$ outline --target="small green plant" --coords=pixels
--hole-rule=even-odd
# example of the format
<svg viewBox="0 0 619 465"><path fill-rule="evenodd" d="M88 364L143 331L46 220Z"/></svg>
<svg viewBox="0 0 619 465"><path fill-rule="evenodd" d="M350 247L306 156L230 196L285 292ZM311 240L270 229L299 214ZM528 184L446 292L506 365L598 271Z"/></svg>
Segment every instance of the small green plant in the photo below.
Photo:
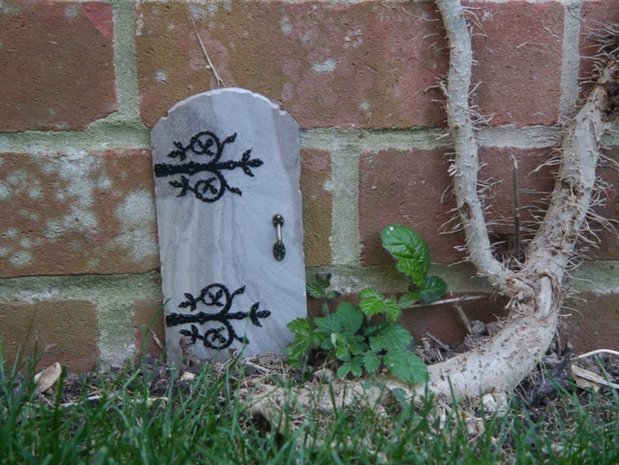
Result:
<svg viewBox="0 0 619 465"><path fill-rule="evenodd" d="M413 384L424 382L427 378L427 369L422 360L412 350L413 338L408 330L398 323L402 310L420 302L428 303L441 298L446 292L446 283L438 276L428 276L430 261L428 248L420 235L406 226L390 225L381 232L382 246L396 259L396 268L410 279L409 292L397 300L370 288L362 290L359 295L359 305L355 306L348 303L340 303L335 312L313 319L296 319L287 326L295 335L293 342L286 348L290 363L296 366L306 365L309 351L321 351L327 358L338 362L337 375L342 378L351 375L356 377L377 372L382 367L398 378ZM330 283L328 276L317 276L315 281L308 284L308 292L313 298L328 300L333 299L337 294L329 289ZM371 319L381 316L383 320L377 323Z"/></svg>

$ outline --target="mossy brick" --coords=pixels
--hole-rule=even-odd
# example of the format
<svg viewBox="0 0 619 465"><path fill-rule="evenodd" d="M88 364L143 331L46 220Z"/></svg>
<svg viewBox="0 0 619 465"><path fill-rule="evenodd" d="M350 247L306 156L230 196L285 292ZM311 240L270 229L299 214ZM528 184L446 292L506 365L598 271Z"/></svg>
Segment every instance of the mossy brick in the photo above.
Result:
<svg viewBox="0 0 619 465"><path fill-rule="evenodd" d="M561 323L561 333L565 342L570 342L577 353L604 348L616 349L619 338L619 294L614 293L602 295L598 295L591 293L583 293L573 300L566 303L565 317Z"/></svg>
<svg viewBox="0 0 619 465"><path fill-rule="evenodd" d="M512 0L508 2L473 1L468 3L473 31L472 43L476 64L473 68L472 83L480 85L474 93L473 102L478 105L481 114L491 118L490 125L497 126L512 124L518 126L537 125L553 125L557 123L560 110L564 8L562 2L550 2L534 3L523 0Z"/></svg>
<svg viewBox="0 0 619 465"><path fill-rule="evenodd" d="M136 338L136 354L139 356L148 355L158 359L162 357L164 352L158 343L165 344L165 334L163 304L161 300L155 299L142 299L135 302L134 309L134 323Z"/></svg>
<svg viewBox="0 0 619 465"><path fill-rule="evenodd" d="M391 264L392 260L380 244L380 231L389 224L404 224L419 232L429 245L432 262L447 263L462 260L463 254L454 248L465 243L463 233L448 233L455 217L456 200L449 194L452 181L448 174L449 158L443 149L406 151L392 150L362 153L360 160L360 184L359 188L360 234L362 245L362 265ZM552 155L552 149L481 148L480 152L481 170L478 178L491 187L480 188L492 242L509 241L513 236L513 210L512 155L519 161L519 185L523 230L533 226L535 216L543 212L545 195L552 189L554 182L551 170L543 165Z"/></svg>
<svg viewBox="0 0 619 465"><path fill-rule="evenodd" d="M0 153L0 216L3 220L0 229L0 277L39 275L61 275L91 273L118 273L143 272L158 269L159 265L154 204L151 154L146 150L112 150L97 152L73 150L60 153Z"/></svg>
<svg viewBox="0 0 619 465"><path fill-rule="evenodd" d="M305 262L306 266L322 266L331 264L331 256L330 240L332 229L332 213L333 201L330 183L331 179L331 157L328 151L316 149L302 149L301 154L301 177L300 182L303 204L304 242Z"/></svg>
<svg viewBox="0 0 619 465"><path fill-rule="evenodd" d="M73 371L85 372L94 369L98 354L98 330L95 305L91 302L82 300L48 300L36 302L0 302L0 337L2 344L5 366L12 363L18 353L20 362L26 363L33 354L40 358L36 367L43 368L57 362Z"/></svg>
<svg viewBox="0 0 619 465"><path fill-rule="evenodd" d="M171 2L140 2L136 12L136 37L137 65L142 117L150 127L176 102L190 95L218 86L197 40L199 35L215 68L227 86L247 87L277 101L298 120L302 127L328 127L337 126L384 127L443 126L445 118L442 106L434 101L442 97L436 86L437 77L446 73L448 56L443 29L434 5L430 2L331 2L311 1L289 2L213 2L206 4L190 4Z"/></svg>
<svg viewBox="0 0 619 465"><path fill-rule="evenodd" d="M16 132L28 130L61 130L80 129L116 110L115 73L113 43L113 14L112 5L98 2L58 2L42 0L6 0L0 4L0 132Z"/></svg>

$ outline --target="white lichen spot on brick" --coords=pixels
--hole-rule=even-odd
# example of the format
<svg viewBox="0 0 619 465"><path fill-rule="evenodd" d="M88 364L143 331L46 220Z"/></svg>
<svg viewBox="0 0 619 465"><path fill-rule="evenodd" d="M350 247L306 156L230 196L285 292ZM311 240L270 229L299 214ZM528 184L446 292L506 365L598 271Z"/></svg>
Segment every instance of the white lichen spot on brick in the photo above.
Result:
<svg viewBox="0 0 619 465"><path fill-rule="evenodd" d="M20 186L24 184L28 177L28 173L22 170L17 170L13 172L7 177L7 181L10 185L15 186Z"/></svg>
<svg viewBox="0 0 619 465"><path fill-rule="evenodd" d="M19 242L20 247L24 249L28 249L32 247L32 241L28 238L22 238Z"/></svg>
<svg viewBox="0 0 619 465"><path fill-rule="evenodd" d="M65 192L68 197L69 210L62 222L63 227L67 230L71 230L96 229L98 225L92 210L95 184L92 175L99 165L99 159L82 150L70 150L57 160L57 169L59 176L67 182Z"/></svg>
<svg viewBox="0 0 619 465"><path fill-rule="evenodd" d="M11 196L11 191L4 183L0 183L0 200L4 200Z"/></svg>
<svg viewBox="0 0 619 465"><path fill-rule="evenodd" d="M111 189L112 185L112 184L111 180L106 176L102 176L104 177L100 177L97 181L97 186L101 189L107 190Z"/></svg>
<svg viewBox="0 0 619 465"><path fill-rule="evenodd" d="M80 6L78 5L72 4L74 5L70 5L65 8L64 13L65 17L70 20L73 19L78 16L78 15L80 11Z"/></svg>
<svg viewBox="0 0 619 465"><path fill-rule="evenodd" d="M321 74L326 73L330 73L334 72L336 68L336 61L330 58L320 63L316 63L312 65L312 70L317 73Z"/></svg>
<svg viewBox="0 0 619 465"><path fill-rule="evenodd" d="M38 183L39 182L34 181L27 191L27 194L29 198L35 200L41 198L42 194L41 189Z"/></svg>
<svg viewBox="0 0 619 465"><path fill-rule="evenodd" d="M333 192L334 188L334 186L332 180L328 180L324 182L323 186L323 190L324 190L327 192Z"/></svg>
<svg viewBox="0 0 619 465"><path fill-rule="evenodd" d="M367 114L368 113L369 113L371 108L370 104L367 100L363 100L358 106L361 111Z"/></svg>
<svg viewBox="0 0 619 465"><path fill-rule="evenodd" d="M121 234L113 241L113 245L123 247L131 256L134 260L139 261L151 258L156 257L158 253L158 246L152 233L144 228L150 224L154 224L155 215L154 200L151 193L145 190L139 190L129 194L123 203L117 210L117 216L121 225Z"/></svg>
<svg viewBox="0 0 619 465"><path fill-rule="evenodd" d="M7 246L0 246L0 257L2 257L3 258L8 256L11 252L11 247Z"/></svg>
<svg viewBox="0 0 619 465"><path fill-rule="evenodd" d="M14 254L9 258L9 262L15 267L22 268L29 265L32 261L32 254L28 251L19 251Z"/></svg>
<svg viewBox="0 0 619 465"><path fill-rule="evenodd" d="M200 5L193 4L188 7L193 18L197 20L201 20L208 17L212 17L218 12L218 7L217 3L212 3L207 6L206 10Z"/></svg>
<svg viewBox="0 0 619 465"><path fill-rule="evenodd" d="M167 74L166 72L162 70L158 70L155 74L155 80L159 82L166 82L167 80Z"/></svg>
<svg viewBox="0 0 619 465"><path fill-rule="evenodd" d="M5 238L13 239L17 237L18 233L19 232L15 229L13 228L9 228L5 230L3 234Z"/></svg>
<svg viewBox="0 0 619 465"><path fill-rule="evenodd" d="M292 31L292 27L290 23L289 19L286 15L280 19L280 28L283 34L285 35L289 35Z"/></svg>
<svg viewBox="0 0 619 465"><path fill-rule="evenodd" d="M174 22L170 22L167 27L168 32L169 31L173 31L175 29L175 25Z"/></svg>

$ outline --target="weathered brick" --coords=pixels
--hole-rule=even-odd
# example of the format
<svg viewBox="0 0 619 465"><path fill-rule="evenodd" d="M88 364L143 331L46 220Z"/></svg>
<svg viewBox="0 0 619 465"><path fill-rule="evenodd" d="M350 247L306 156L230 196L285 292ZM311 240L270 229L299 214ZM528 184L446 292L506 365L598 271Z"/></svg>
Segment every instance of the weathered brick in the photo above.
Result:
<svg viewBox="0 0 619 465"><path fill-rule="evenodd" d="M562 321L562 333L569 342L573 345L576 352L584 352L601 348L616 348L619 337L619 294L596 295L592 293L585 293L580 295L578 300L567 304L571 308L575 309L568 312L569 316Z"/></svg>
<svg viewBox="0 0 619 465"><path fill-rule="evenodd" d="M110 151L101 152L72 151L58 154L22 154L8 153L0 154L0 216L3 220L0 229L0 277L35 275L141 272L159 268L150 152L145 150Z"/></svg>
<svg viewBox="0 0 619 465"><path fill-rule="evenodd" d="M155 336L161 344L165 344L165 334L163 310L163 304L161 300L153 299L144 299L136 302L134 306L134 322L136 338L136 345L138 357L147 354L155 358L161 358L164 352L155 340Z"/></svg>
<svg viewBox="0 0 619 465"><path fill-rule="evenodd" d="M483 115L492 116L491 124L495 126L510 124L521 126L537 124L552 125L557 122L559 113L563 26L563 5L559 2L530 3L524 0L512 0L508 2L495 2L477 1L469 2L476 20L472 21L475 33L472 40L474 57L477 62L473 69L473 83L481 83L475 94L474 100Z"/></svg>
<svg viewBox="0 0 619 465"><path fill-rule="evenodd" d="M116 110L115 75L113 56L112 5L96 2L54 2L42 0L32 1L7 0L0 7L0 132L15 132L30 129L44 130L51 129L58 130L82 128Z"/></svg>
<svg viewBox="0 0 619 465"><path fill-rule="evenodd" d="M447 69L447 50L444 43L444 33L433 4L429 2L349 2L341 3L316 1L278 2L214 2L207 5L176 3L140 3L136 16L136 44L142 118L151 126L178 100L216 86L213 73L205 68L206 62L191 21L192 17L213 64L228 86L239 86L249 88L279 102L305 127L353 126L368 127L406 127L418 125L435 126L444 124L443 107L432 100L442 97L437 89L428 90Z"/></svg>
<svg viewBox="0 0 619 465"><path fill-rule="evenodd" d="M456 200L444 194L452 184L448 174L449 159L442 150L418 150L410 152L391 150L376 153L370 152L363 153L360 160L360 230L362 245L362 263L366 265L389 264L393 261L382 248L379 236L381 229L390 224L404 224L419 232L428 243L432 260L436 262L453 262L463 259L463 254L453 248L465 243L462 233L440 235L447 228L441 227L452 218ZM551 191L554 181L547 167L534 171L551 156L551 149L484 148L480 150L482 169L478 178L493 185L489 190L479 189L484 195L490 234L493 241L509 241L513 236L513 212L512 155L518 159L522 228L530 227L538 208L543 208L543 194Z"/></svg>
<svg viewBox="0 0 619 465"><path fill-rule="evenodd" d="M329 183L331 179L331 160L329 152L316 149L303 149L302 154L302 170L300 182L303 204L304 239L305 265L310 266L330 265L331 261L330 239L332 230L332 195Z"/></svg>
<svg viewBox="0 0 619 465"><path fill-rule="evenodd" d="M35 353L40 357L38 368L45 367L57 361L72 371L88 371L94 368L98 352L98 331L95 306L91 302L79 300L49 300L38 302L10 302L0 303L0 337L2 341L5 363L12 363L19 350L20 360L25 361Z"/></svg>

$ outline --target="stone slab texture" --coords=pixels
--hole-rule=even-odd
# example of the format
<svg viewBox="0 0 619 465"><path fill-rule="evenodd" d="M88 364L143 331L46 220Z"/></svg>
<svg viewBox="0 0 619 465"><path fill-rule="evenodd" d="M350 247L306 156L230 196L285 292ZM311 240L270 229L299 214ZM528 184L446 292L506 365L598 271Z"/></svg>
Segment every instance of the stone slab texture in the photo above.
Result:
<svg viewBox="0 0 619 465"><path fill-rule="evenodd" d="M70 274L143 272L157 269L159 264L154 209L154 200L150 150L114 150L90 152L82 150L69 150L58 153L0 153L0 277L39 275L65 275Z"/></svg>
<svg viewBox="0 0 619 465"><path fill-rule="evenodd" d="M98 353L98 331L95 306L90 302L77 300L47 300L39 302L0 302L0 338L2 342L3 354L7 366L19 355L23 363L35 352L40 358L37 367L42 368L58 361L72 371L86 371L94 369Z"/></svg>
<svg viewBox="0 0 619 465"><path fill-rule="evenodd" d="M80 129L116 110L115 72L113 58L113 17L112 5L96 2L54 2L43 0L30 1L8 0L0 4L0 132L16 132L30 129L43 130L57 130Z"/></svg>
<svg viewBox="0 0 619 465"><path fill-rule="evenodd" d="M292 337L286 323L306 314L305 281L301 200L299 186L300 165L298 125L290 115L264 97L243 89L229 88L196 95L178 103L157 123L152 133L158 229L165 314L168 361L176 362L189 355L205 358L230 356L230 350L248 356L263 352L282 353ZM277 258L273 251L279 236L274 222L277 214L283 217L280 238L285 247L285 255Z"/></svg>

